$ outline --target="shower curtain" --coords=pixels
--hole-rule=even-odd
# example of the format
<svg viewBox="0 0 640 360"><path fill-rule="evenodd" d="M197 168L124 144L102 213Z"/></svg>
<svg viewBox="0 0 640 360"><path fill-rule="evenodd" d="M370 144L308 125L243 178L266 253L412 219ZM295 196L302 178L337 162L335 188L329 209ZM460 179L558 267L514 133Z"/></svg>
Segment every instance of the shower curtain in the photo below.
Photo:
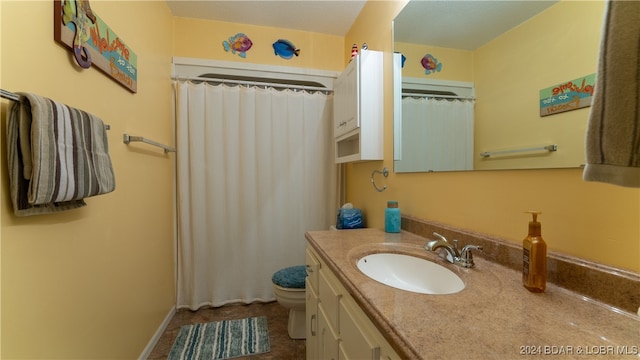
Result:
<svg viewBox="0 0 640 360"><path fill-rule="evenodd" d="M327 230L336 219L336 185L331 122L333 95L286 90L175 81L174 86L176 106L177 162L178 190L177 307L195 310L203 306L218 306L235 302L274 301L271 277L274 272L284 267L304 264L305 241L304 232L310 230Z"/></svg>
<svg viewBox="0 0 640 360"><path fill-rule="evenodd" d="M423 98L404 97L402 101L402 159L395 163L395 171L436 171L473 170L474 132L474 102L470 100L435 98Z"/></svg>

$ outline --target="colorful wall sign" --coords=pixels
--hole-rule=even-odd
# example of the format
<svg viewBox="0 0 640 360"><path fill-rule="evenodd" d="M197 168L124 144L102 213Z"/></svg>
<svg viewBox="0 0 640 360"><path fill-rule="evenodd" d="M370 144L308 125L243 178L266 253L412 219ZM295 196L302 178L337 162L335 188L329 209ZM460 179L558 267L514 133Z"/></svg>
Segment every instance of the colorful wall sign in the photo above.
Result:
<svg viewBox="0 0 640 360"><path fill-rule="evenodd" d="M595 73L590 75L540 90L540 117L568 111L591 106L592 97L595 85Z"/></svg>
<svg viewBox="0 0 640 360"><path fill-rule="evenodd" d="M93 65L134 93L137 92L137 56L92 10L89 4L89 0L54 0L54 37L55 41L71 49L79 66L86 69Z"/></svg>

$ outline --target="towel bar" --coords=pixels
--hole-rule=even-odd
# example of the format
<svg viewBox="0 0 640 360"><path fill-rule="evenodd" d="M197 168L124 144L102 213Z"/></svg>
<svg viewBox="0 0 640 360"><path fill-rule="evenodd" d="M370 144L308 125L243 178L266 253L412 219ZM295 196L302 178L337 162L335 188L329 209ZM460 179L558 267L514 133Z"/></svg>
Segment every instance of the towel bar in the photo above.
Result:
<svg viewBox="0 0 640 360"><path fill-rule="evenodd" d="M132 136L125 133L124 135L123 133L123 141L125 144L129 144L131 142L143 142L163 149L165 154L169 152L176 152L176 149L172 147L150 140L140 136Z"/></svg>
<svg viewBox="0 0 640 360"><path fill-rule="evenodd" d="M13 101L19 102L20 100L20 95L14 93L3 89L0 89L0 97L3 98ZM110 130L110 125L106 124L104 124L104 126L106 130Z"/></svg>
<svg viewBox="0 0 640 360"><path fill-rule="evenodd" d="M5 90L4 89L0 89L0 96L3 98L14 101L20 101L20 99L19 95Z"/></svg>
<svg viewBox="0 0 640 360"><path fill-rule="evenodd" d="M481 157L486 158L490 157L494 155L514 153L520 152L539 151L545 150L549 152L555 152L558 148L558 144L553 144L545 146L528 148L511 149L509 150L491 151L481 152Z"/></svg>

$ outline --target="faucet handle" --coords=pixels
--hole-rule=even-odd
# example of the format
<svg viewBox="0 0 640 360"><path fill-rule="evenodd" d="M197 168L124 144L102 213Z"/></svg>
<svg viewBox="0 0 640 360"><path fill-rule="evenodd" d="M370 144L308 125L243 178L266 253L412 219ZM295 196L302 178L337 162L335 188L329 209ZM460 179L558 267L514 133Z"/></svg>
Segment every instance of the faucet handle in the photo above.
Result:
<svg viewBox="0 0 640 360"><path fill-rule="evenodd" d="M465 245L462 250L460 254L460 255L462 266L469 268L474 266L475 264L473 259L473 255L471 250L478 250L482 251L483 247L482 246L474 245Z"/></svg>
<svg viewBox="0 0 640 360"><path fill-rule="evenodd" d="M443 241L450 244L452 242L450 242L442 235L436 232L433 232L434 235L438 237ZM457 251L458 249L458 241L459 240L455 239L452 241L453 245L453 249Z"/></svg>
<svg viewBox="0 0 640 360"><path fill-rule="evenodd" d="M433 235L437 236L439 238L443 241L448 243L447 239L442 235L436 232L433 232Z"/></svg>
<svg viewBox="0 0 640 360"><path fill-rule="evenodd" d="M470 250L478 250L482 251L483 249L483 247L478 245L465 245L462 250L462 252L467 252L467 250L470 254Z"/></svg>

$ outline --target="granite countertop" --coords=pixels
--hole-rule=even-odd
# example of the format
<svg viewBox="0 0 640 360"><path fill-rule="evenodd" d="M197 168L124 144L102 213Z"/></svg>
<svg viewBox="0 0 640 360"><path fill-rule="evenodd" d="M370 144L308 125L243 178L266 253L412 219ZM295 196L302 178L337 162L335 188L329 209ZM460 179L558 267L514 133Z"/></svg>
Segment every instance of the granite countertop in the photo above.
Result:
<svg viewBox="0 0 640 360"><path fill-rule="evenodd" d="M498 359L537 355L551 355L562 358L584 358L589 355L604 358L640 358L640 317L591 300L549 283L544 293L531 293L522 286L521 273L476 256L474 269L467 269L451 264L422 248L428 239L405 231L392 235L377 228L335 231L310 231L305 235L308 241L396 351L403 359L442 358L467 358ZM465 284L465 289L455 295L425 295L392 288L368 278L357 269L355 261L364 255L378 252L392 252L410 254L434 261L450 269L460 276Z"/></svg>

